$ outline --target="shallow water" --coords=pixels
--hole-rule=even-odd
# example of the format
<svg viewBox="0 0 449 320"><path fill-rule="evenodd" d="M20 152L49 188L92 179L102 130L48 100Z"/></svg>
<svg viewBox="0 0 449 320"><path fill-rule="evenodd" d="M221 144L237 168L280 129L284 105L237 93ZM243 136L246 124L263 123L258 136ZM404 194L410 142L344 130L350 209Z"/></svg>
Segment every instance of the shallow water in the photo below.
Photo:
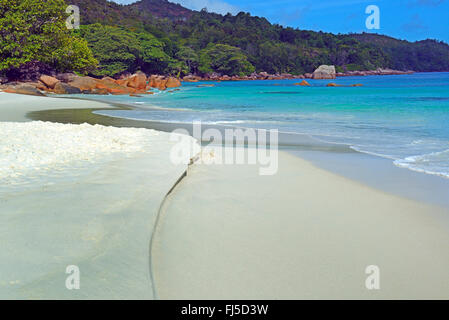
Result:
<svg viewBox="0 0 449 320"><path fill-rule="evenodd" d="M214 83L215 87L198 87L199 83L185 83L180 91L168 91L145 97L110 96L103 98L109 101L129 103L137 106L138 110L129 110L99 111L99 113L119 117L167 122L189 123L200 120L202 123L261 128L276 128L283 132L302 133L314 135L325 141L348 144L358 151L378 155L392 160L396 165L418 171L449 177L449 73L420 73L415 75L387 76L348 77L333 80L309 80L313 87L302 87L292 85L299 80L267 81L243 81ZM324 87L330 82L346 85L361 83L364 87Z"/></svg>
<svg viewBox="0 0 449 320"><path fill-rule="evenodd" d="M0 147L0 164L12 164L11 170L4 166L0 172L0 234L2 271L0 275L0 299L155 299L155 291L150 260L150 244L160 206L168 192L184 174L188 165L172 163L169 156L175 142L170 141L171 135L144 129L128 129L83 125L78 126L39 122L15 123L1 122L1 132L8 138ZM80 290L67 290L66 283L68 266L77 266L80 270ZM16 132L14 139L7 132ZM193 155L186 155L185 163Z"/></svg>

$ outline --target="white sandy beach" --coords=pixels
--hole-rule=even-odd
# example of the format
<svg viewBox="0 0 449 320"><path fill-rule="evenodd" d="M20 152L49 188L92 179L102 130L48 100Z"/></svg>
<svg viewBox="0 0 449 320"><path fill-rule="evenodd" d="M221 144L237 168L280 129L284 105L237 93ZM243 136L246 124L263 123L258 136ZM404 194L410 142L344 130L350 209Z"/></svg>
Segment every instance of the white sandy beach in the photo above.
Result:
<svg viewBox="0 0 449 320"><path fill-rule="evenodd" d="M300 299L330 298L381 299L449 298L449 229L447 209L391 195L321 169L298 157L280 151L278 175L259 176L259 166L239 165L191 165L186 176L167 198L157 225L157 215L166 195L188 168L186 164L176 165L170 162L169 155L175 142L170 141L170 134L152 130L81 125L64 125L42 122L25 123L28 111L76 108L111 108L106 104L81 100L34 97L0 93L0 121L14 121L0 124L0 132L5 140L0 143L1 178L11 184L0 187L0 263L0 298L9 299ZM369 265L379 265L381 289L372 291L365 289L365 268ZM67 290L65 285L67 265L78 265L81 272L81 290ZM4 168L15 160L17 166ZM152 243L152 232L156 226L156 232Z"/></svg>
<svg viewBox="0 0 449 320"><path fill-rule="evenodd" d="M157 214L161 203L167 193L186 170L186 165L175 165L170 162L169 156L173 143L169 134L146 129L120 128L85 125L56 124L45 122L0 122L0 157L2 185L0 189L0 240L1 246L0 299L154 299L150 265L150 242ZM60 108L111 108L109 105L86 101L0 94L0 120L27 121L25 114L29 111ZM76 265L81 269L80 290L68 290L65 285L67 265Z"/></svg>
<svg viewBox="0 0 449 320"><path fill-rule="evenodd" d="M228 166L216 165L196 165L189 170L188 179L183 180L168 198L156 235L154 257L157 291L161 299L418 299L449 299L449 222L449 210L420 203L384 193L318 168L299 158L280 151L278 175L259 177L257 166L239 165ZM365 268L373 264L380 268L380 290L367 291Z"/></svg>

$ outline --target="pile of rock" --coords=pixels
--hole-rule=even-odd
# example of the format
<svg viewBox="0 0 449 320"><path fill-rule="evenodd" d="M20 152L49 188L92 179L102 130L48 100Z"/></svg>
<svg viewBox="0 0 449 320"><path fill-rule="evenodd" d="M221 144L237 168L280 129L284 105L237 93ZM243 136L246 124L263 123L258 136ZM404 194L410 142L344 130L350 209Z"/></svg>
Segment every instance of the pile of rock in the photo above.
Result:
<svg viewBox="0 0 449 320"><path fill-rule="evenodd" d="M396 75L413 74L415 71L402 71L389 69L385 69L379 68L375 70L367 71L358 71L336 72L335 66L331 65L321 65L312 73L308 73L304 74L304 78L309 79L335 79L336 77L355 76L381 75Z"/></svg>
<svg viewBox="0 0 449 320"><path fill-rule="evenodd" d="M311 86L310 83L305 80L301 81L303 82L298 83L294 83L295 86Z"/></svg>
<svg viewBox="0 0 449 320"><path fill-rule="evenodd" d="M2 90L6 92L39 95L43 92L47 93L64 94L97 94L104 95L108 94L119 95L130 95L153 94L152 89L165 90L168 88L172 88L181 86L181 82L177 79L173 77L168 77L156 75L152 75L148 77L142 72L137 72L136 74L125 76L117 80L110 77L105 77L101 79L97 79L92 77L83 77L68 73L54 76L43 75L35 82L6 84Z"/></svg>
<svg viewBox="0 0 449 320"><path fill-rule="evenodd" d="M151 88L156 88L160 90L165 90L168 88L175 88L181 86L181 83L179 79L172 77L166 77L157 75L153 75L148 78L149 81L147 85Z"/></svg>
<svg viewBox="0 0 449 320"><path fill-rule="evenodd" d="M415 72L413 71L401 71L397 70L387 69L377 68L379 69L368 71L349 71L342 73L337 73L336 76L340 77L355 76L359 76L378 75L401 75L412 74Z"/></svg>
<svg viewBox="0 0 449 320"><path fill-rule="evenodd" d="M300 76L289 74L291 73L283 73L269 74L266 72L262 72L258 73L254 73L247 77L245 77L249 80L281 80L298 79L302 79L305 77L298 75Z"/></svg>
<svg viewBox="0 0 449 320"><path fill-rule="evenodd" d="M188 75L186 76L181 80L184 82L197 82L202 80L202 78L198 76L192 75Z"/></svg>
<svg viewBox="0 0 449 320"><path fill-rule="evenodd" d="M27 95L44 96L44 94L34 86L27 83L9 83L5 85L0 85L0 89L5 92L10 93L22 94Z"/></svg>
<svg viewBox="0 0 449 320"><path fill-rule="evenodd" d="M274 74L270 74L266 72L255 73L255 72L247 76L235 76L237 75L232 76L215 73L208 74L202 77L194 75L189 75L184 77L181 81L187 82L210 81L232 81L255 80L275 80L298 79L304 79L304 76L296 76L288 73Z"/></svg>

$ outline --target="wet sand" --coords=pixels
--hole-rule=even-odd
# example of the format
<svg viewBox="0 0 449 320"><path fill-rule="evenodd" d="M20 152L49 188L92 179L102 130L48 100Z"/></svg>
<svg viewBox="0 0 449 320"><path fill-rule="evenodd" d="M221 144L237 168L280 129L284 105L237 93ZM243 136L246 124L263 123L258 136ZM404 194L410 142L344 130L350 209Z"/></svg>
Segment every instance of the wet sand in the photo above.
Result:
<svg viewBox="0 0 449 320"><path fill-rule="evenodd" d="M410 200L379 191L362 184L323 170L300 158L280 151L278 175L259 177L257 167L244 165L196 165L189 170L187 179L181 182L167 200L155 236L153 256L157 292L161 299L423 299L449 299L449 237L447 219L449 213L447 209ZM365 268L373 264L380 268L380 290L367 290Z"/></svg>

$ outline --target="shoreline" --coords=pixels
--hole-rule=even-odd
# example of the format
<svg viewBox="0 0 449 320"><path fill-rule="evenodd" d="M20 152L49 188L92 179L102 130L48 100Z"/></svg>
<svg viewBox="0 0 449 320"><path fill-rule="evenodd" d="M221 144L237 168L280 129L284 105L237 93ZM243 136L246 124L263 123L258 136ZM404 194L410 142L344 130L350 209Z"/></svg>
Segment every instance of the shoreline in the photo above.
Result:
<svg viewBox="0 0 449 320"><path fill-rule="evenodd" d="M77 298L101 297L124 298L202 298L246 298L250 296L260 298L333 298L338 297L372 299L401 297L406 298L416 298L405 294L406 275L400 276L402 289L394 291L396 295L370 294L360 290L357 284L364 276L363 270L354 269L338 257L331 263L337 263L337 269L343 268L344 272L357 272L361 274L351 280L346 277L351 288L346 293L336 289L344 282L329 280L335 290L328 292L322 291L327 286L313 273L315 269L326 274L335 274L324 266L296 261L291 266L284 270L286 275L295 273L300 281L306 273L320 285L314 292L311 286L308 293L298 287L293 288L285 282L287 278L278 278L276 272L269 281L273 286L278 281L276 295L272 296L265 286L267 271L260 271L256 265L263 264L268 268L287 268L277 264L271 257L267 264L261 260L267 258L254 238L255 226L262 231L269 227L280 242L271 243L272 249L284 247L289 248L300 239L306 242L300 245L312 248L306 250L312 259L320 259L327 260L324 254L330 249L329 242L315 239L316 243L310 242L309 236L313 238L321 234L322 229L331 228L327 232L335 232L331 227L336 223L343 234L365 236L359 229L367 231L364 224L369 221L376 220L381 232L386 232L390 238L395 236L389 233L391 220L388 220L388 210L400 209L402 218L394 223L397 233L411 241L415 241L417 246L430 246L444 243L447 238L447 209L430 205L420 201L412 201L384 191L379 191L363 182L347 178L339 172L335 172L328 168L322 169L312 161L299 155L290 155L284 150L280 150L280 158L283 163L287 161L288 165L281 168L283 176L271 178L269 181L253 176L253 166L211 166L197 165L183 169L182 177L187 171L188 179L174 179L171 187L167 189L156 203L159 209L153 208L157 215L152 218L152 229L154 233L149 234L150 226L146 222L146 235L144 235L151 247L150 252L151 256L147 261L157 270L152 295L146 295L133 289L123 281L120 287L121 292L108 293L101 290L95 290L86 296L82 295ZM142 123L130 120L114 118L93 113L92 110L114 110L112 102L99 108L91 108L44 110L28 106L27 117L32 120L45 119L53 122L72 123L81 123L85 122L122 127L134 127ZM436 278L447 275L437 268L430 284L418 283L430 296L439 299L449 296L449 283L435 284ZM39 282L31 287L17 291L17 297L56 297L42 293L52 289L46 284ZM345 225L329 215L333 210L329 205L345 206L345 200L356 201L356 205L350 205L340 212L345 214L349 225ZM346 152L342 149L332 150L327 145L320 148L307 148L302 151L311 153L322 152L336 156L344 154L357 155L358 151ZM310 234L307 228L300 227L302 223L307 223L309 210L314 210L320 223L311 227L317 234ZM437 245L428 253L420 249L419 254L441 260L443 267L449 259L445 260L445 252L440 252ZM422 234L424 243L408 236L406 231L399 221L414 225L413 230ZM293 190L311 190L311 199L305 198L301 201L291 199ZM368 202L378 198L382 200L384 211L380 210L378 218ZM382 248L388 249L391 243L382 242L376 246L371 238L367 238L365 243L376 252ZM371 208L371 216L366 220L357 216L358 208ZM163 128L169 132L170 128L164 123L150 123L142 121L146 128L156 125L158 131ZM343 237L338 240L338 246L345 245L355 249L350 239ZM230 264L215 254L224 251L234 263ZM90 270L87 264L88 269L93 272L89 280L95 282L100 271ZM212 281L223 286L216 290L206 285ZM66 291L58 292L58 298L71 298ZM138 213L143 210L148 213L148 207L140 201ZM232 212L240 214L229 220L221 220ZM109 257L109 262L104 261L103 266L108 268L116 260ZM405 250L406 246L398 237L396 246ZM259 199L260 204L256 205L254 196L260 194L267 199ZM246 269L254 265L252 280L246 277L250 275ZM122 189L124 185L123 177L119 177L116 183ZM399 274L395 272L387 277L391 282ZM151 158L142 158L142 165L147 166ZM261 220L253 215L260 211L265 218ZM281 223L272 215L280 213L279 219L287 219ZM143 256L135 257L128 255L129 263L137 257L140 261ZM282 256L277 261L289 262L288 257ZM109 275L115 277L121 273L116 269ZM213 272L213 270L222 270L224 278ZM327 193L322 190L318 192L316 188L333 189ZM290 243L283 243L286 236L294 241ZM61 281L65 274L60 274L54 281ZM129 233L130 238L125 241L135 240L134 233ZM130 281L129 275L121 274L125 281ZM125 161L122 168L130 166L132 162ZM392 260L381 260L388 264L392 261L400 262L396 258ZM99 102L87 100L87 104L93 103L100 107ZM327 197L329 204L321 202L322 197ZM419 271L413 269L405 273L409 275ZM132 264L124 264L125 269L133 268ZM427 226L430 222L434 230L430 232ZM242 240L247 249L241 251ZM251 253L249 259L240 254ZM40 292L41 296L33 296L32 292ZM301 275L297 272L302 268L305 273ZM195 237L189 230L197 230ZM184 277L187 269L191 276ZM191 258L184 259L188 251ZM351 195L347 197L340 188ZM283 254L292 249L282 249ZM295 226L301 229L302 233L295 230ZM433 256L434 252L439 252L440 256ZM362 193L358 198L352 194ZM187 248L185 244L196 244ZM222 200L233 198L231 202ZM295 211L299 216L291 216ZM219 269L226 265L229 269ZM234 207L233 203L242 203ZM215 226L222 226L215 231ZM342 255L347 257L344 249ZM124 109L130 106L121 105ZM208 243L206 247L200 243ZM307 219L302 222L297 219ZM144 290L140 285L138 290ZM85 99L71 99L80 101ZM142 180L140 175L136 179ZM305 180L304 174L309 177ZM117 196L124 197L116 192ZM105 200L112 195L108 194ZM93 203L99 202L96 198ZM286 227L289 233L285 234ZM32 99L43 99L34 97ZM296 173L291 177L292 172Z"/></svg>
<svg viewBox="0 0 449 320"><path fill-rule="evenodd" d="M304 134L285 132L279 132L279 146L280 150L310 161L316 166L387 193L413 200L449 208L449 200L445 195L449 190L449 179L442 176L417 171L395 165L391 159L376 155L355 150L349 144L340 144L322 141L318 137ZM40 120L45 119L51 121L66 123L72 122L80 113L80 119L75 123L81 123L85 121L92 124L112 125L118 127L138 127L156 130L169 133L176 129L181 128L187 130L192 137L192 124L187 123L165 122L124 118L101 114L102 111L120 109L124 110L141 109L129 103L112 102L94 98L62 97L53 97L59 99L70 99L105 103L113 108L86 109L44 110L30 112L27 117L34 120ZM217 129L222 131L228 128L235 128L248 129L243 127L228 125L212 125L202 124L202 129ZM351 158L351 154L356 160L351 160L352 167L339 160L342 156ZM371 169L367 163L373 164L381 169L379 174L370 174ZM207 145L209 141L201 141L202 145ZM320 153L329 157L316 156ZM321 159L327 157L327 162ZM329 165L329 163L336 163L336 165Z"/></svg>
<svg viewBox="0 0 449 320"><path fill-rule="evenodd" d="M161 220L156 229L155 263L156 285L161 299L230 299L234 300L259 299L446 299L449 295L449 282L445 281L449 264L449 254L446 249L449 210L381 192L363 184L332 173L296 156L280 152L280 170L277 175L261 178L252 166L197 165L189 169L189 178L182 181L166 202ZM368 290L365 286L366 268L371 265L379 266L381 274L381 290Z"/></svg>
<svg viewBox="0 0 449 320"><path fill-rule="evenodd" d="M71 82L66 79L46 75L42 75L41 79L0 83L0 92L37 96L51 97L54 94L60 95L81 94L106 95L110 94L117 95L127 95L134 96L150 94L154 94L153 89L164 90L178 90L182 83L213 82L252 81L295 80L325 80L330 81L339 78L344 78L374 76L385 76L410 75L424 73L443 73L448 71L433 71L426 72L404 71L385 69L379 69L367 71L350 71L342 73L338 72L331 75L314 77L314 73L308 73L300 75L284 74L269 74L265 72L242 77L238 76L229 76L203 77L194 75L186 76L181 79L175 78L168 75L151 75L145 82L138 85L134 84L128 87L128 82L139 75L135 74L128 79L115 79L108 77L103 78L83 77L78 77L79 83ZM62 85L56 88L53 83L49 86L47 86L48 79L42 81L42 77L50 78L57 83ZM71 74L72 77L76 78L76 74ZM335 83L330 83L331 88ZM359 86L356 83L351 86Z"/></svg>
<svg viewBox="0 0 449 320"><path fill-rule="evenodd" d="M59 124L47 122L30 122L25 113L51 107L58 113L72 106L72 116L78 112L82 115L87 105L102 109L113 107L109 104L87 101L81 101L13 95L13 108L9 108L9 98L0 93L0 119L9 126L22 127L21 135L26 135L29 125L41 127L35 133L37 140L41 135L59 132L59 138L75 129L81 131L73 133L74 139L92 139L102 147L101 136L85 130L106 130L111 132L105 137L124 146L145 143L144 150L132 153L116 151L117 157L108 156L74 167L72 162L65 168L50 169L49 173L18 185L13 180L0 191L1 220L2 231L0 235L4 250L0 253L0 260L5 261L0 278L0 298L13 299L155 299L153 276L150 264L149 249L160 205L167 195L185 174L188 165L172 163L168 156L174 144L167 133L152 130L107 128L85 125L80 126ZM82 272L81 290L67 290L65 283L67 265L77 265ZM23 148L18 143L24 139L16 137L13 148L22 151L31 148L34 156L39 156L39 150L29 140ZM51 147L58 151L68 147L64 145L64 139L54 139ZM91 157L93 152L103 152L93 145L87 152ZM135 142L130 133L145 136ZM132 140L126 141L128 135ZM58 127L63 131L55 131Z"/></svg>
<svg viewBox="0 0 449 320"><path fill-rule="evenodd" d="M318 137L303 134L279 132L279 146L280 150L308 160L318 167L339 175L364 184L384 192L403 197L449 208L449 200L445 195L449 190L449 179L444 177L415 171L397 166L389 159L355 150L348 145L320 141ZM37 111L29 114L32 120L46 120L60 122L70 122L80 114L80 122L96 123L121 127L140 127L167 132L180 128L187 130L192 135L192 124L131 119L100 114L104 109L72 110ZM202 130L217 129L222 132L228 128L238 128L247 129L244 127L225 125L212 125L202 124ZM125 109L140 109L130 104L112 102L111 105ZM371 174L374 167L378 174ZM207 145L209 141L202 141L202 145ZM99 101L87 98L88 101Z"/></svg>

